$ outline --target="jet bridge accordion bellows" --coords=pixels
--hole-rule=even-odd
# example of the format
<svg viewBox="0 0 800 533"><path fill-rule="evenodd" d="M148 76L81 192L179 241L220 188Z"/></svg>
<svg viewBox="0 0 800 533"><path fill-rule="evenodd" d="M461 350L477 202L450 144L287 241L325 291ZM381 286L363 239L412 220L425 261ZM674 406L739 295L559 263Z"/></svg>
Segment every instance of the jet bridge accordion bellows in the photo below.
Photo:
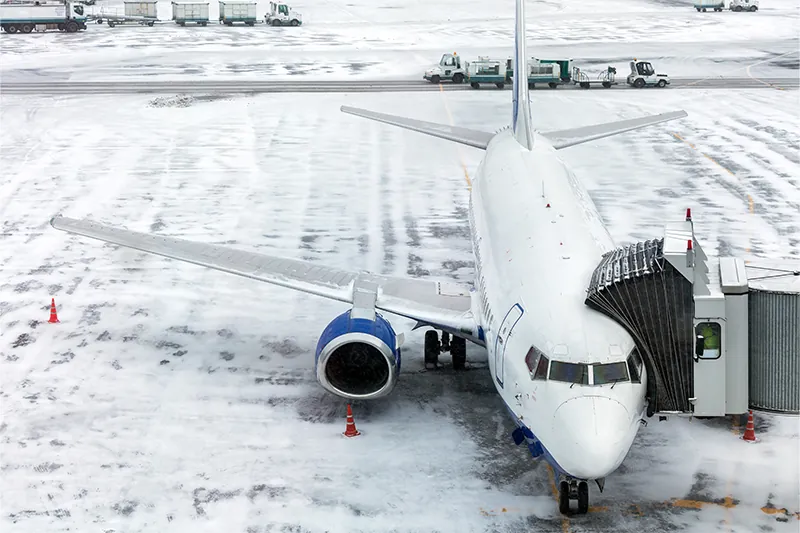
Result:
<svg viewBox="0 0 800 533"><path fill-rule="evenodd" d="M657 239L637 243L606 253L593 273L587 293L586 305L605 314L623 326L634 338L647 370L648 379L649 417L655 412L692 412L689 398L693 396L694 305L692 284L681 275L663 256L664 239Z"/></svg>

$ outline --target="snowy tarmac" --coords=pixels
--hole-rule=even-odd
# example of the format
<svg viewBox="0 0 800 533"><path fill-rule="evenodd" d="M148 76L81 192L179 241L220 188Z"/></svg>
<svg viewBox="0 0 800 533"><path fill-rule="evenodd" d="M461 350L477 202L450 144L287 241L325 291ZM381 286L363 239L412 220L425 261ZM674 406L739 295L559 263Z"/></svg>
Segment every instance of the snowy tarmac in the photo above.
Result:
<svg viewBox="0 0 800 533"><path fill-rule="evenodd" d="M511 425L488 377L484 352L469 346L467 373L423 371L420 332L410 333L397 392L385 400L353 405L360 438L343 439L345 403L322 391L313 377L313 350L318 334L344 306L231 276L66 235L47 225L51 215L84 216L125 227L386 273L470 280L472 260L467 230L465 172L474 170L481 152L348 116L337 110L345 103L448 123L450 114L466 127L500 128L506 121L509 93L481 91L407 95L284 94L232 97L2 97L0 133L3 280L0 286L0 359L3 420L0 429L2 526L3 531L264 531L627 531L796 531L798 504L797 418L756 414L757 445L743 443L731 420L651 419L602 495L593 487L589 515L559 516L550 469L511 443ZM586 183L618 244L659 236L665 219L677 219L691 206L706 252L758 257L796 256L800 205L797 178L798 125L794 91L714 90L685 102L678 92L583 94L544 92L532 102L538 128L547 129L685 108L689 120L564 151L563 156ZM55 297L61 324L47 324L49 297ZM76 122L74 110L113 109ZM393 316L398 331L414 325ZM756 108L763 123L749 118Z"/></svg>
<svg viewBox="0 0 800 533"><path fill-rule="evenodd" d="M292 81L238 80L208 80L201 78L192 80L150 81L135 81L131 80L117 81L0 81L0 92L7 94L29 94L52 95L166 93L201 94L211 92L223 92L228 94L298 92L399 92L453 90L474 90L467 84L456 84L445 82L440 85L418 80L356 80L333 82L316 79L303 82ZM669 89L760 89L764 88L784 90L800 88L800 78L672 78ZM634 90L623 79L607 89ZM574 84L565 84L556 90L585 90ZM483 90L496 90L491 84L483 84ZM541 83L535 90L553 90ZM510 91L510 85L504 89Z"/></svg>
<svg viewBox="0 0 800 533"><path fill-rule="evenodd" d="M800 418L756 413L757 444L741 441L744 420L649 419L619 470L607 479L603 494L592 484L588 515L560 516L551 469L511 441L512 424L490 380L484 350L468 345L468 369L425 371L422 359L423 332L408 320L390 316L395 329L407 332L400 381L388 399L352 404L360 438L344 439L346 402L322 391L312 371L317 336L346 305L58 232L48 225L53 214L89 218L134 229L386 274L473 281L466 185L483 152L343 114L341 104L489 131L506 126L510 118L510 90L442 90L419 80L425 68L453 50L465 57L509 53L514 2L498 2L489 12L479 0L432 0L407 6L388 0L307 0L302 28L92 26L81 34L0 35L0 530L4 533L79 532L405 533L658 531L796 533L800 522ZM570 148L559 153L588 189L618 246L661 236L665 220L681 220L691 206L697 234L709 256L735 255L747 259L800 258L800 106L790 83L769 87L771 80L797 79L799 10L795 0L769 0L758 13L695 13L689 0L550 0L530 3L529 39L537 57L572 57L598 71L614 63L622 80L632 57L649 60L676 80L705 80L691 90L536 90L531 100L535 126L543 132L685 108L684 120ZM347 92L229 94L264 87L347 87ZM12 94L14 83L49 83L51 94ZM419 86L418 92L357 92L380 79L384 87ZM124 92L143 87L163 94L81 94L105 86ZM60 324L48 324L50 297L55 297ZM713 86L722 80L741 80L736 88ZM169 2L158 3L162 20L171 11Z"/></svg>

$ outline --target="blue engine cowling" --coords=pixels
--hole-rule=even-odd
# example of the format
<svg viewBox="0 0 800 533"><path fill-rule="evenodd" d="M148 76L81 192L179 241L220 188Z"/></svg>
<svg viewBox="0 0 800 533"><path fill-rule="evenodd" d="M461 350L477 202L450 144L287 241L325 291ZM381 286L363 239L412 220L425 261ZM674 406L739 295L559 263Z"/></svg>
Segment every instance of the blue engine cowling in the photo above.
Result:
<svg viewBox="0 0 800 533"><path fill-rule="evenodd" d="M374 320L363 318L352 318L349 310L334 319L324 330L318 342L315 358L316 376L321 385L330 392L346 399L374 399L388 395L396 384L400 368L401 354L394 331L388 321L375 312Z"/></svg>

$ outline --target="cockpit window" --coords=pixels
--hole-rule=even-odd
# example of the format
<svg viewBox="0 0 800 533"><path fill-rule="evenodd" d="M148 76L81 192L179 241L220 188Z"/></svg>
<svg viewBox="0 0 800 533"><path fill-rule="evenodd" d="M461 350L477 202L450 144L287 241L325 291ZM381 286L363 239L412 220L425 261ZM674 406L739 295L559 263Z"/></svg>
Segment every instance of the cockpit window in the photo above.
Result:
<svg viewBox="0 0 800 533"><path fill-rule="evenodd" d="M551 361L549 379L554 380L571 383L588 385L589 381L588 372L588 366L585 364L579 364L556 361Z"/></svg>
<svg viewBox="0 0 800 533"><path fill-rule="evenodd" d="M525 361L532 379L543 380L547 380L547 375L549 360L542 352L534 347L531 347L526 356Z"/></svg>
<svg viewBox="0 0 800 533"><path fill-rule="evenodd" d="M631 353L627 360L627 364L631 382L636 383L641 383L641 372L643 363L637 348L634 348Z"/></svg>
<svg viewBox="0 0 800 533"><path fill-rule="evenodd" d="M616 363L602 364L593 364L593 382L595 385L599 385L624 381L628 381L628 377L627 366L625 362L614 362Z"/></svg>

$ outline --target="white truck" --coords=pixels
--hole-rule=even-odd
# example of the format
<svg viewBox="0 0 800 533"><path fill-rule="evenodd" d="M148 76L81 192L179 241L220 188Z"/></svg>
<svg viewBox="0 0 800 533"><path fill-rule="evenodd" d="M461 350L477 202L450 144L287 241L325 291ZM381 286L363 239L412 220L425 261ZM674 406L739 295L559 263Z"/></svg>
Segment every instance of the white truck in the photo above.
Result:
<svg viewBox="0 0 800 533"><path fill-rule="evenodd" d="M41 32L51 29L72 33L86 29L87 17L84 13L84 6L77 2L67 1L63 3L32 2L28 3L6 3L0 4L0 28L8 34L29 33L35 30Z"/></svg>
<svg viewBox="0 0 800 533"><path fill-rule="evenodd" d="M425 72L422 78L428 81L437 84L445 80L458 84L462 83L465 80L469 63L463 60L455 51L453 54L443 54L438 64Z"/></svg>
<svg viewBox="0 0 800 533"><path fill-rule="evenodd" d="M750 12L754 12L758 10L759 0L731 0L729 6L729 10L737 12L747 11Z"/></svg>
<svg viewBox="0 0 800 533"><path fill-rule="evenodd" d="M629 63L631 71L626 80L628 85L638 88L642 88L646 86L655 86L662 88L670 84L670 80L667 74L657 73L650 62L634 60Z"/></svg>
<svg viewBox="0 0 800 533"><path fill-rule="evenodd" d="M276 26L284 26L288 25L293 26L299 26L303 23L302 14L289 7L287 4L279 4L275 2L270 2L270 11L265 16L265 21L267 25Z"/></svg>

